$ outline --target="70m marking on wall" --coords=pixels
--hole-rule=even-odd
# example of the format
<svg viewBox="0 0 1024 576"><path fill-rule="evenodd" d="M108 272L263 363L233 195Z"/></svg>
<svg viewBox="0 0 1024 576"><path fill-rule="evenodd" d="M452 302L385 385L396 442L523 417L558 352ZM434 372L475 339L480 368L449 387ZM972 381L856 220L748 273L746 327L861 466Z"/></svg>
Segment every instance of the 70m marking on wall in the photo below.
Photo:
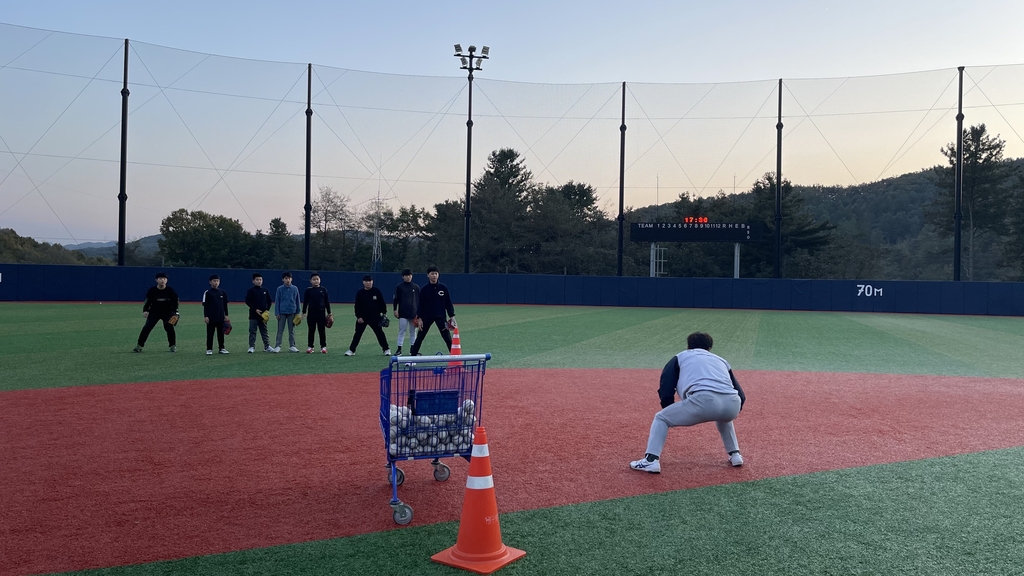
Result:
<svg viewBox="0 0 1024 576"><path fill-rule="evenodd" d="M883 288L876 288L869 284L860 284L856 286L858 289L857 296L873 297L874 296L883 296Z"/></svg>

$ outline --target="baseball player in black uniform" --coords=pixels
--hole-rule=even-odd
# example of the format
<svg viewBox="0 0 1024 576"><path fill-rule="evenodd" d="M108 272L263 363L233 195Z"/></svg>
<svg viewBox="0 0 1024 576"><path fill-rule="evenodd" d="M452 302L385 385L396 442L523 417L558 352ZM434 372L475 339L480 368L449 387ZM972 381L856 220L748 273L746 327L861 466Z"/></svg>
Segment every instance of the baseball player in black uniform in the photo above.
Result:
<svg viewBox="0 0 1024 576"><path fill-rule="evenodd" d="M428 284L421 289L418 310L421 326L416 339L410 351L410 355L418 355L424 339L432 324L436 324L450 353L452 344L452 337L445 321L445 313L447 313L450 325L455 326L455 314L448 287L438 281L439 277L439 272L437 267L432 266L427 269Z"/></svg>
<svg viewBox="0 0 1024 576"><path fill-rule="evenodd" d="M318 329L322 354L327 354L326 339L326 326L327 318L331 313L331 307L327 290L320 285L321 279L319 274L315 272L310 277L311 287L307 288L303 296L302 315L307 320L308 330L308 341L307 354L313 353L314 337Z"/></svg>
<svg viewBox="0 0 1024 576"><path fill-rule="evenodd" d="M149 335L158 322L162 320L167 336L170 352L176 352L176 337L174 325L170 323L171 318L178 314L179 298L174 289L168 286L168 279L166 273L160 272L155 275L156 286L149 288L146 294L143 310L143 315L146 321L140 333L134 352L142 352Z"/></svg>
<svg viewBox="0 0 1024 576"><path fill-rule="evenodd" d="M263 285L263 276L259 273L254 273L252 277L253 287L246 292L245 302L249 309L249 344L248 353L255 353L256 330L259 330L264 346L264 351L272 352L269 342L269 337L267 324L263 314L268 313L274 303L268 291Z"/></svg>
<svg viewBox="0 0 1024 576"><path fill-rule="evenodd" d="M381 324L381 319L387 315L387 306L382 293L378 288L373 287L373 279L371 275L365 275L363 279L363 289L356 292L354 307L356 319L355 332L351 343L345 355L350 357L354 354L363 333L367 326L373 330L384 355L390 356L391 352Z"/></svg>
<svg viewBox="0 0 1024 576"><path fill-rule="evenodd" d="M218 275L214 274L209 277L210 288L204 292L202 302L204 314L204 321L207 325L206 348L206 355L212 355L213 335L216 331L220 354L229 354L224 345L224 322L229 321L228 310L228 297L224 290L219 289L220 279Z"/></svg>
<svg viewBox="0 0 1024 576"><path fill-rule="evenodd" d="M410 340L415 341L416 331L414 320L417 316L417 310L420 292L420 287L412 282L413 274L409 268L402 271L403 282L396 286L393 299L393 315L399 319L399 324L396 355L401 356L405 335L410 335Z"/></svg>

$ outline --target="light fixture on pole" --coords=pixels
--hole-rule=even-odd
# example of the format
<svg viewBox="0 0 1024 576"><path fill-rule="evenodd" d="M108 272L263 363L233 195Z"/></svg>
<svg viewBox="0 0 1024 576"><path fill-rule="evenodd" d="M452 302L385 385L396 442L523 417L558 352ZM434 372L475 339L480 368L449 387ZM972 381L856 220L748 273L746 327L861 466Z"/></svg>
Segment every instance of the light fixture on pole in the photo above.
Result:
<svg viewBox="0 0 1024 576"><path fill-rule="evenodd" d="M468 52L464 54L460 44L454 44L455 52L454 56L460 59L461 69L468 71L468 108L467 131L466 197L465 202L465 233L464 256L464 273L470 273L470 225L471 211L470 207L471 193L471 167L472 145L472 92L473 72L481 69L482 60L489 59L489 46L483 46L479 55L475 55L476 47L472 45L468 47Z"/></svg>

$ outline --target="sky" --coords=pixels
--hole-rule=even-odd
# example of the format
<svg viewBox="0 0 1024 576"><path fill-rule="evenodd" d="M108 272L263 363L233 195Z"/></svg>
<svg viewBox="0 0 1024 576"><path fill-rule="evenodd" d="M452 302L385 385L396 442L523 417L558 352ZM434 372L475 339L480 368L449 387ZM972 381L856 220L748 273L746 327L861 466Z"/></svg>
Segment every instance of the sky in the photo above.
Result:
<svg viewBox="0 0 1024 576"><path fill-rule="evenodd" d="M799 184L852 185L921 169L944 161L937 150L955 134L951 121L957 66L966 66L967 123L985 121L1008 142L1008 152L1024 156L1024 65L1024 47L1018 24L1024 21L1024 2L1012 1L708 2L518 2L466 4L426 2L307 2L283 8L281 2L0 1L0 23L97 37L53 36L37 46L43 35L30 30L0 40L0 138L0 225L41 240L69 243L115 239L118 144L120 41L133 41L129 169L129 238L155 234L161 218L175 208L201 209L237 218L252 232L279 215L297 231L302 201L282 203L280 190L302 194L305 62L314 64L314 189L326 185L349 196L357 209L379 195L394 206L425 205L459 197L464 189L466 81L451 46L490 46L490 56L474 82L473 174L482 171L488 152L502 146L516 147L540 182L586 181L597 188L604 210L617 212L620 82L627 82L627 206L660 204L684 192L702 195L745 188L774 165L776 79L786 78L786 176Z"/></svg>

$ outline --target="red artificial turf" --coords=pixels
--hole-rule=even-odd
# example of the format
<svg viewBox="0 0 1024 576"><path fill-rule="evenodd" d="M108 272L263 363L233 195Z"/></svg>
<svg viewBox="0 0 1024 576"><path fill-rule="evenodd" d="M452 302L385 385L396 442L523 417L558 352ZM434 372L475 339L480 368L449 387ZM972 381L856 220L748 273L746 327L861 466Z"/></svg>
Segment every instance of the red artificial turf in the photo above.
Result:
<svg viewBox="0 0 1024 576"><path fill-rule="evenodd" d="M253 378L80 387L0 393L0 510L4 528L0 542L0 574L18 574L112 566L344 536L393 528L383 442L378 425L379 387L375 373ZM485 380L481 422L487 429L499 508L505 512L787 475L1024 445L1024 430L1017 421L1024 408L1024 380L1008 379L833 373L739 372L750 401L735 424L746 466L730 468L713 425L672 429L662 460L663 474L651 475L628 470L627 461L642 456L652 415L657 409L657 370L490 370ZM414 525L459 519L468 464L451 458L452 478L436 483L427 460L403 463L407 478L398 495L415 509Z"/></svg>

